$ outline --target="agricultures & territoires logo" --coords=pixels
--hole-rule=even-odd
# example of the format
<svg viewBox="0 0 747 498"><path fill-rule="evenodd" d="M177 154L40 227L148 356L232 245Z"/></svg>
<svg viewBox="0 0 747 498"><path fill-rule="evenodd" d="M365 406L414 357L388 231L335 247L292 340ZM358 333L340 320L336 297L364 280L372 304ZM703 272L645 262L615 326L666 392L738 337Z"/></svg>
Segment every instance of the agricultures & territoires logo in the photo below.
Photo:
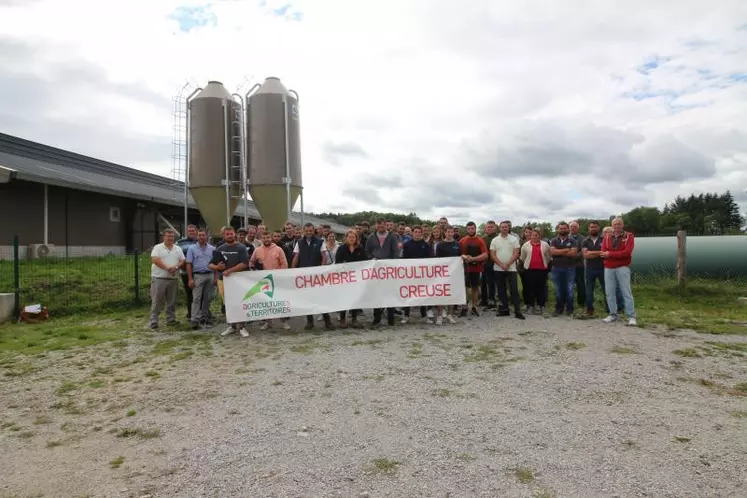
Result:
<svg viewBox="0 0 747 498"><path fill-rule="evenodd" d="M247 318L262 318L286 315L291 312L290 301L275 300L275 284L273 274L267 274L254 284L246 293L243 299L242 308Z"/></svg>

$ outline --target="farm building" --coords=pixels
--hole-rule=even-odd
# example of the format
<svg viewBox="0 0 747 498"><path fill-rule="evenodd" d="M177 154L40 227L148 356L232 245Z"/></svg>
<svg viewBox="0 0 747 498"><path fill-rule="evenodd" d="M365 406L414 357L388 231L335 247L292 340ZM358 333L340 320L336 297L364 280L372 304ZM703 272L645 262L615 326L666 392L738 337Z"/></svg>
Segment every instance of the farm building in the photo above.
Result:
<svg viewBox="0 0 747 498"><path fill-rule="evenodd" d="M18 234L21 256L37 257L42 254L75 256L121 254L135 250L147 250L159 241L159 231L170 225L182 233L184 222L183 198L184 184L178 181L0 133L0 258L12 258L12 238ZM311 216L304 216L304 220L315 224L328 223L336 233L344 233L347 227ZM189 222L199 224L203 221L190 196L188 214ZM248 201L247 211L250 223L259 224L259 214L253 203ZM240 227L244 213L244 206L239 202L232 224ZM292 222L301 223L301 213L293 213Z"/></svg>

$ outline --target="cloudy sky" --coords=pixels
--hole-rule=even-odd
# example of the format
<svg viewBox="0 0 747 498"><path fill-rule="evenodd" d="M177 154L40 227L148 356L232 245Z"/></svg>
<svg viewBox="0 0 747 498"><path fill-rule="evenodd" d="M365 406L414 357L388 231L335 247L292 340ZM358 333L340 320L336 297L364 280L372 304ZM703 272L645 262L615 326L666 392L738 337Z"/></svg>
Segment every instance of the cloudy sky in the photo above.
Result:
<svg viewBox="0 0 747 498"><path fill-rule="evenodd" d="M458 221L498 218L554 220L619 213L639 205L662 205L679 193L731 190L747 212L747 2L740 0L518 2L493 0L448 1L444 0L216 0L210 1L0 0L0 131L163 175L171 176L172 98L186 82L202 85L209 79L221 80L231 89L275 75L300 93L305 204L310 211L414 211L431 219L444 215Z"/></svg>

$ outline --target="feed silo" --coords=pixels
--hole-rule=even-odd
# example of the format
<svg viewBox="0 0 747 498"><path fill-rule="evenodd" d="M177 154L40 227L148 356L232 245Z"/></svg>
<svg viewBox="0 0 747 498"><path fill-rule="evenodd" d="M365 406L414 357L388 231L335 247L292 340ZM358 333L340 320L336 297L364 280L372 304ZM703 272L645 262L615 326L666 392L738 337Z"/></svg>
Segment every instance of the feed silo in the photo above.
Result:
<svg viewBox="0 0 747 498"><path fill-rule="evenodd" d="M197 92L195 96L188 101L188 157L189 191L207 225L213 234L217 234L222 226L229 223L235 212L240 195L241 179L241 159L235 154L237 133L235 124L237 113L240 119L242 111L239 104L233 100L231 93L220 82L210 81L205 88Z"/></svg>
<svg viewBox="0 0 747 498"><path fill-rule="evenodd" d="M264 222L269 230L282 230L302 189L302 179L298 98L294 91L289 91L277 77L269 77L254 92L250 91L246 96L246 147L248 191Z"/></svg>

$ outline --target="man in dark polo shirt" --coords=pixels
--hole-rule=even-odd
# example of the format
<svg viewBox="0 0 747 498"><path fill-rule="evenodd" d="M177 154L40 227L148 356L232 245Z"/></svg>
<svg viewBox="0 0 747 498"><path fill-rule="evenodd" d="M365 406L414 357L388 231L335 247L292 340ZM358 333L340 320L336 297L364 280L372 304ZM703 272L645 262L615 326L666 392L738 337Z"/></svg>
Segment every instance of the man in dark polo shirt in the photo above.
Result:
<svg viewBox="0 0 747 498"><path fill-rule="evenodd" d="M595 311L594 306L594 294L595 282L598 282L604 296L605 293L604 270L603 260L600 258L602 239L598 222L593 221L589 223L588 231L589 233L582 243L582 253L586 262L585 291L586 316L593 316Z"/></svg>
<svg viewBox="0 0 747 498"><path fill-rule="evenodd" d="M212 271L218 272L218 289L225 304L223 281L224 277L236 272L245 271L248 267L250 253L245 245L238 243L236 233L234 228L230 226L226 226L222 228L223 239L223 243L218 246L214 249L212 259L208 267ZM238 331L242 337L248 337L249 333L244 322L230 324L228 328L221 333L221 336L226 336Z"/></svg>
<svg viewBox="0 0 747 498"><path fill-rule="evenodd" d="M576 266L574 278L576 297L576 305L580 308L586 305L586 289L585 266L585 260L581 251L585 238L580 232L580 227L578 221L572 221L569 225L570 232L569 237L577 243L580 251L576 257Z"/></svg>
<svg viewBox="0 0 747 498"><path fill-rule="evenodd" d="M395 234L386 228L390 223L380 217L376 223L376 232L371 235L367 240L365 247L366 252L369 258L374 259L395 259L399 258L399 242ZM371 326L376 326L380 325L382 317L382 309L377 307L374 311L374 318ZM387 321L388 325L393 326L395 312L394 308L387 308Z"/></svg>
<svg viewBox="0 0 747 498"><path fill-rule="evenodd" d="M313 267L322 265L322 255L321 250L324 243L322 240L314 236L315 229L312 223L306 223L303 228L303 236L296 243L294 249L294 254L291 266L293 268L302 268ZM326 330L334 330L334 326L328 313L324 313L323 318ZM306 330L310 330L314 328L314 324L313 315L307 315L307 322L304 328Z"/></svg>
<svg viewBox="0 0 747 498"><path fill-rule="evenodd" d="M551 272L555 288L556 298L556 308L553 316L562 316L564 309L570 317L573 313L574 309L573 294L575 272L579 250L578 242L573 239L569 236L569 225L565 222L560 222L557 227L557 236L550 241L551 254L553 258L553 263Z"/></svg>

